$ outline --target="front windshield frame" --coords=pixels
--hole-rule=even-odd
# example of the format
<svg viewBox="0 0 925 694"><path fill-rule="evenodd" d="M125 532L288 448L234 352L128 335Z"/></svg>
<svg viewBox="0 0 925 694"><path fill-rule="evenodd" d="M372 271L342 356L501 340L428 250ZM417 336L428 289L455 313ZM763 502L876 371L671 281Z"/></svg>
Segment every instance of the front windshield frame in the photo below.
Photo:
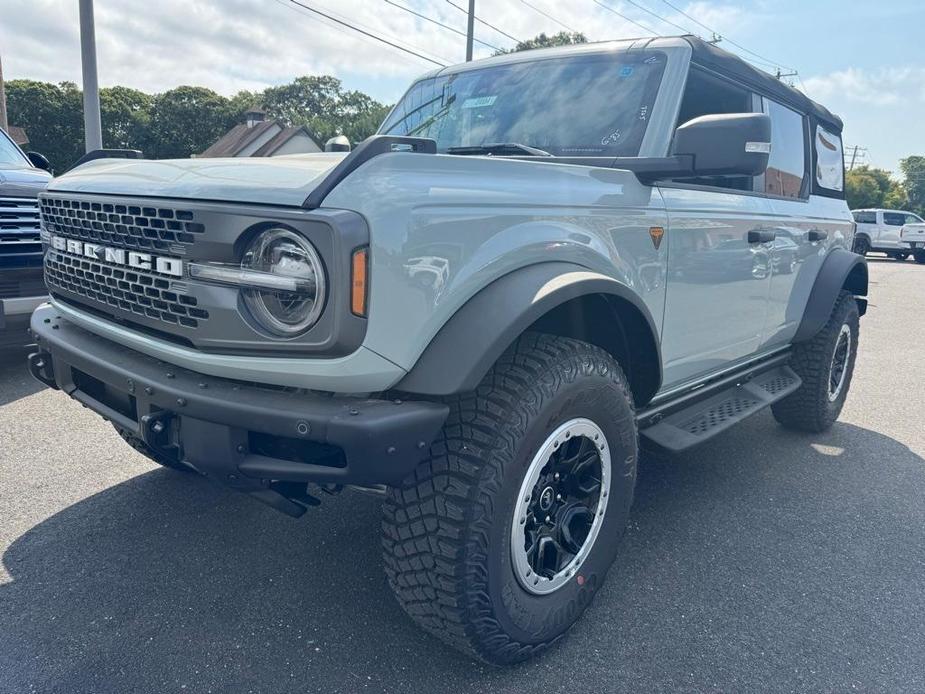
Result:
<svg viewBox="0 0 925 694"><path fill-rule="evenodd" d="M436 139L439 153L455 147L475 148L490 144L515 143L547 151L560 159L638 157L651 124L669 61L668 52L659 49L633 50L624 49L551 56L432 74L415 81L392 110L378 130L378 134ZM556 84L556 78L545 79L543 85L536 85L538 74L545 77L551 68L558 68L563 76L570 70L587 81L573 85L572 95L579 94L578 98L561 97L559 106L548 107L549 102L524 100L495 118L495 94L484 94L480 83L496 84L500 93L523 82L537 87L537 97L569 91L549 88L548 84ZM479 108L489 106L489 119L496 119L491 125L500 134L473 140L473 126L460 125L463 109ZM544 113L550 113L551 134L541 129L542 136L556 141L520 135L525 125L544 118ZM585 142L569 141L572 119L588 124L597 119L597 129L576 127L574 131ZM603 89L580 91L594 79L597 86L623 88L623 84L631 86L622 92ZM590 109L587 102L602 98L607 108ZM503 115L514 118L513 127L504 128ZM531 110L535 116L516 118L522 109ZM620 104L621 93L627 100L623 110L610 104ZM613 73L601 73L599 66L612 67ZM614 133L626 139L607 141ZM631 78L640 74L643 78L633 83ZM574 103L582 104L582 108L572 109ZM448 115L452 108L455 120Z"/></svg>
<svg viewBox="0 0 925 694"><path fill-rule="evenodd" d="M2 128L0 128L0 167L9 166L15 166L24 168L31 167L31 163L22 151Z"/></svg>

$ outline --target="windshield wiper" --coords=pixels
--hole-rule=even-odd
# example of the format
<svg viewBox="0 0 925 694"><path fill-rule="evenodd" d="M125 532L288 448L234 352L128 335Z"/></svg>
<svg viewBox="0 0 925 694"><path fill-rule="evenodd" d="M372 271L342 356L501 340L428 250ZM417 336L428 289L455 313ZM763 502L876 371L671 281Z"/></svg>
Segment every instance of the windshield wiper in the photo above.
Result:
<svg viewBox="0 0 925 694"><path fill-rule="evenodd" d="M518 155L541 156L548 157L553 155L546 151L541 149L518 143L491 143L477 146L465 146L451 147L447 148L446 153L457 155Z"/></svg>

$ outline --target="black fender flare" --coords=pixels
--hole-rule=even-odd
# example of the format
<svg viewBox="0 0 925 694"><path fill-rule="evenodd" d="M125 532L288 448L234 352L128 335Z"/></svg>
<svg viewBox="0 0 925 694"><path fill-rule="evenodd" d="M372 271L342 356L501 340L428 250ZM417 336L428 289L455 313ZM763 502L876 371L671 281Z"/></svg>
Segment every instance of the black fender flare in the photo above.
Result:
<svg viewBox="0 0 925 694"><path fill-rule="evenodd" d="M867 305L866 296L868 292L868 271L866 258L842 248L836 248L825 258L814 283L798 329L792 342L800 342L808 340L815 336L827 322L841 291L848 288L857 298L860 314L864 315Z"/></svg>
<svg viewBox="0 0 925 694"><path fill-rule="evenodd" d="M650 330L654 349L659 350L659 334L650 312L640 297L628 286L612 278L575 264L564 262L544 262L516 270L495 280L471 297L442 327L424 350L413 367L394 388L399 391L416 394L442 396L474 390L492 366L517 337L548 312L570 300L588 295L601 294L617 297L631 304L644 318ZM661 356L657 353L658 381L661 382Z"/></svg>

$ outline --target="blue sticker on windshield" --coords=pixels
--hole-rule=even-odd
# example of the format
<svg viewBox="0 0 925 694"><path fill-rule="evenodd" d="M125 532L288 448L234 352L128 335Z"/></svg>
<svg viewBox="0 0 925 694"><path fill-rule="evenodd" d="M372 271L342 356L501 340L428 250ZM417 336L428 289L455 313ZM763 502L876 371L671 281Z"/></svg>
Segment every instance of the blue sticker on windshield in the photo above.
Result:
<svg viewBox="0 0 925 694"><path fill-rule="evenodd" d="M633 66L623 66L620 70L620 77L630 77L633 73L634 69Z"/></svg>

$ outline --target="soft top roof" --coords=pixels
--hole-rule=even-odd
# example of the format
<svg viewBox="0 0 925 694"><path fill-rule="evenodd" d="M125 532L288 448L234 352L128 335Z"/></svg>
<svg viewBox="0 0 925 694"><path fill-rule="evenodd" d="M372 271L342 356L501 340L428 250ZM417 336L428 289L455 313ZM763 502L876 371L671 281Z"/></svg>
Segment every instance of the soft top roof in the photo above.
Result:
<svg viewBox="0 0 925 694"><path fill-rule="evenodd" d="M753 66L738 56L719 48L692 35L682 37L691 45L692 51L691 61L695 64L733 77L747 86L754 88L781 102L810 115L823 122L838 134L843 130L843 124L840 118L799 91L787 85L779 79Z"/></svg>

